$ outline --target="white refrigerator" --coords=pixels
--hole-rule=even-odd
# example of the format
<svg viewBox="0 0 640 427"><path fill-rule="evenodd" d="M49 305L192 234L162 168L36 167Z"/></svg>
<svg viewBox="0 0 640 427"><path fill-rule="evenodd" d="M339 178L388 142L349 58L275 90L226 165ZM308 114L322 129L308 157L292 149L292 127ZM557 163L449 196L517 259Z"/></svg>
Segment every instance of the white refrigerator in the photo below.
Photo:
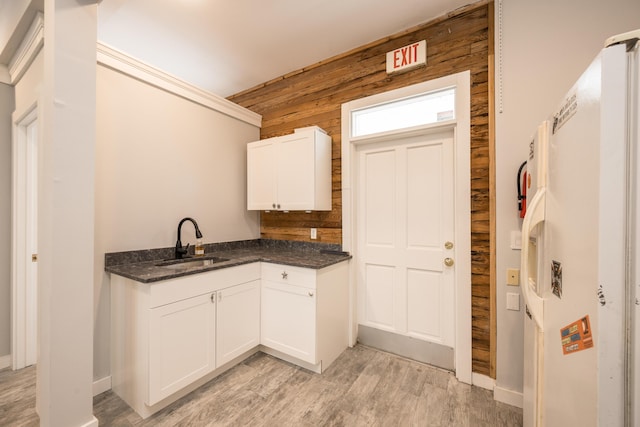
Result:
<svg viewBox="0 0 640 427"><path fill-rule="evenodd" d="M528 147L527 175L527 210L523 221L521 262L522 292L526 306L524 332L525 348L523 416L525 426L640 426L638 374L640 370L638 344L638 290L640 270L640 187L638 183L640 159L639 129L640 115L639 42L640 30L611 38L546 121L539 126Z"/></svg>

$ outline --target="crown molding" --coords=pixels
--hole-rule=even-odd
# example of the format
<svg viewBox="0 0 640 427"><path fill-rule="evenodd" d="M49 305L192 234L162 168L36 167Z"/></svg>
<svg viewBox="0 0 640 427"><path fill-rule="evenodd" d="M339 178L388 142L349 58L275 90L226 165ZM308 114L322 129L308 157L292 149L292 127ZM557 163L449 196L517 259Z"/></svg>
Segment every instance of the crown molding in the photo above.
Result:
<svg viewBox="0 0 640 427"><path fill-rule="evenodd" d="M97 63L111 68L161 89L257 127L262 127L262 116L228 100L220 96L199 88L163 71L138 60L101 42L97 42ZM15 85L28 69L31 64L44 45L44 17L42 13L38 12L24 38L7 66L0 65L0 83Z"/></svg>
<svg viewBox="0 0 640 427"><path fill-rule="evenodd" d="M8 69L9 68L4 65L0 64L0 83L4 83L5 84L10 85L12 84L10 75Z"/></svg>
<svg viewBox="0 0 640 427"><path fill-rule="evenodd" d="M199 88L163 71L138 60L101 42L97 42L97 63L118 71L161 89L237 119L261 128L262 116L228 100L220 96Z"/></svg>
<svg viewBox="0 0 640 427"><path fill-rule="evenodd" d="M40 12L38 12L18 48L11 59L7 67L11 84L16 84L27 70L44 45L44 15Z"/></svg>

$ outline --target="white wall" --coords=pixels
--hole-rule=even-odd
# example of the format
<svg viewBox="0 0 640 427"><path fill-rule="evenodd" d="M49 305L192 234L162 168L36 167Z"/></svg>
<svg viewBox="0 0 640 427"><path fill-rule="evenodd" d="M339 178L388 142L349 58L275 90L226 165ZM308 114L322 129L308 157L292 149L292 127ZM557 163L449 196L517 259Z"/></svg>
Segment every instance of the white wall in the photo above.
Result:
<svg viewBox="0 0 640 427"><path fill-rule="evenodd" d="M523 348L522 332L524 308L518 312L506 310L506 292L519 292L520 288L505 285L506 268L519 268L520 251L510 249L510 231L520 229L521 223L517 216L516 175L519 166L525 159L527 141L537 125L550 114L570 87L603 46L605 39L612 35L640 28L640 0L567 0L563 1L547 0L532 1L516 0L496 0L496 71L499 72L502 61L502 79L496 75L496 152L497 220L497 387L522 393ZM500 2L502 5L502 32L499 27ZM501 51L499 36L501 31L503 36Z"/></svg>
<svg viewBox="0 0 640 427"><path fill-rule="evenodd" d="M44 22L44 82L40 106L42 115L38 116L38 133L41 145L38 149L38 342L36 406L42 426L97 426L98 422L93 416L92 384L93 366L91 362L93 350L93 273L95 148L96 142L96 47L97 6L94 2L78 2L74 0L48 0L45 5Z"/></svg>
<svg viewBox="0 0 640 427"><path fill-rule="evenodd" d="M246 212L246 142L260 139L258 128L158 89L103 66L97 66L97 76L96 207L94 297L94 379L100 379L109 375L109 296L108 277L104 272L104 253L147 248L168 247L175 245L177 222L186 215L197 219L206 243L259 238L259 218L256 212ZM0 209L0 231L5 223L7 254L0 258L0 293L8 297L0 299L6 307L0 305L0 316L7 319L0 331L0 356L9 354L10 350L10 269L10 137L1 140L0 149L7 149L7 155L0 158L7 160L6 179L0 176L0 196L6 202L6 221ZM43 76L43 53L41 52L15 87L15 118L20 117L34 106L41 95ZM194 242L194 233L191 224L183 225L183 243ZM12 96L7 117L14 111ZM6 200L2 194L6 185Z"/></svg>
<svg viewBox="0 0 640 427"><path fill-rule="evenodd" d="M104 272L104 253L149 248L171 247L175 245L177 226L182 217L191 216L198 222L206 243L260 238L258 213L246 211L246 143L260 138L258 128L161 90L109 68L98 65L97 76L96 226L95 235L95 283L94 378L99 379L109 375L109 295L108 276ZM193 225L185 223L182 230L182 244L195 243Z"/></svg>
<svg viewBox="0 0 640 427"><path fill-rule="evenodd" d="M11 282L10 272L11 248L11 156L12 131L11 116L14 109L14 87L0 83L0 205L0 357L9 355L11 350L10 320Z"/></svg>

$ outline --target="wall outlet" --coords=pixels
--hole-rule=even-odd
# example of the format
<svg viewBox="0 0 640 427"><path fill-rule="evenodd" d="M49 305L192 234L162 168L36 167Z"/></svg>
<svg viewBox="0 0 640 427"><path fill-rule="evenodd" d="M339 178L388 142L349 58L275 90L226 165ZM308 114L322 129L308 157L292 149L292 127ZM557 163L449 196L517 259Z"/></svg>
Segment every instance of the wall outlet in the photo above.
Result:
<svg viewBox="0 0 640 427"><path fill-rule="evenodd" d="M310 238L313 239L317 239L317 228L311 228L310 231Z"/></svg>
<svg viewBox="0 0 640 427"><path fill-rule="evenodd" d="M507 276L506 281L507 285L514 286L518 286L519 284L519 273L520 273L519 269L507 269Z"/></svg>

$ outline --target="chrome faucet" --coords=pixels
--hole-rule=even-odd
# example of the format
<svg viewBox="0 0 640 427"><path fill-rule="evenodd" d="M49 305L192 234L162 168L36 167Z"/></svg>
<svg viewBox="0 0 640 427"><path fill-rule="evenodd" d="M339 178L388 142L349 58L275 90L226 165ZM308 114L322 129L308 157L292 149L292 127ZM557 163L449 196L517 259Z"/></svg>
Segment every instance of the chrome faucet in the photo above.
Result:
<svg viewBox="0 0 640 427"><path fill-rule="evenodd" d="M200 239L203 237L195 220L189 217L187 217L182 219L179 223L177 231L177 240L175 250L175 259L182 259L188 252L189 243L185 248L182 247L181 238L181 229L182 225L185 221L189 221L193 223L195 230L196 238Z"/></svg>

